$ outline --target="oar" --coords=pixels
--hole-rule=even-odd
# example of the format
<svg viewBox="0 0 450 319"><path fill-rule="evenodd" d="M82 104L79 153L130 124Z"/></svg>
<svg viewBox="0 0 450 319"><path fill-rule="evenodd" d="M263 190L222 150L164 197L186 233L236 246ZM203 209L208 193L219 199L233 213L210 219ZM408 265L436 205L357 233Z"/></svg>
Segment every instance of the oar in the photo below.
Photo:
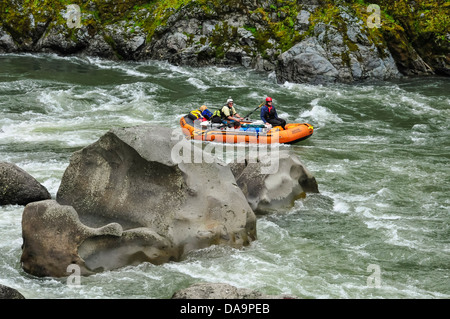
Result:
<svg viewBox="0 0 450 319"><path fill-rule="evenodd" d="M254 112L262 106L264 105L264 102L262 103L252 111L248 114L245 116L244 115L244 119L248 120L248 117Z"/></svg>

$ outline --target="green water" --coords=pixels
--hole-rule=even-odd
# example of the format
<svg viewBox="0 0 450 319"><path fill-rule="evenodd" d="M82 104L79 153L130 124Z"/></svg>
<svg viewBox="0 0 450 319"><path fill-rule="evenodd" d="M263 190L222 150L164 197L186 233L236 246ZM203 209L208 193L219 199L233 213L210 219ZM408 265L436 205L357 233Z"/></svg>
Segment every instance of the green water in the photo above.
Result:
<svg viewBox="0 0 450 319"><path fill-rule="evenodd" d="M169 298L177 290L202 281L228 283L237 287L254 289L266 294L291 294L303 298L450 298L450 89L450 80L446 78L405 78L400 80L349 85L340 84L317 86L287 83L277 85L274 76L239 68L190 68L173 66L163 62L131 63L72 57L68 58L46 55L0 55L0 160L15 163L38 179L55 198L61 178L73 152L95 141L111 128L151 123L178 129L179 117L203 103L215 109L232 96L241 115L249 113L269 95L273 98L279 114L289 122L308 122L315 127L313 137L294 145L281 147L295 152L316 178L321 192L296 201L293 208L258 218L258 239L250 246L240 250L224 247L214 247L194 252L183 261L159 266L144 264L83 278L80 287L68 286L65 279L37 278L25 273L20 267L22 206L0 206L0 283L17 289L27 298ZM372 280L375 275L373 266L378 269L377 284Z"/></svg>

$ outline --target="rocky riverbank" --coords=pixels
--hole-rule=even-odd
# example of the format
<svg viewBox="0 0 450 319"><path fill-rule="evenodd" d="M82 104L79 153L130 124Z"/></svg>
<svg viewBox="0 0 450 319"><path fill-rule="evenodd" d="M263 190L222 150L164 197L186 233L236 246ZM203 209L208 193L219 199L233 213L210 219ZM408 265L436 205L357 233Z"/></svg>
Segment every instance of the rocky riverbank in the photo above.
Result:
<svg viewBox="0 0 450 319"><path fill-rule="evenodd" d="M443 0L434 2L424 1L346 1L312 0L303 1L249 0L240 1L232 0L182 0L149 2L144 0L123 1L119 0L101 1L44 1L6 0L0 6L0 52L42 52L69 55L93 56L110 59L143 61L148 59L165 60L177 65L204 66L212 65L233 66L237 65L275 74L278 82L318 83L359 81L367 79L388 79L408 75L450 74L450 62L449 3Z"/></svg>

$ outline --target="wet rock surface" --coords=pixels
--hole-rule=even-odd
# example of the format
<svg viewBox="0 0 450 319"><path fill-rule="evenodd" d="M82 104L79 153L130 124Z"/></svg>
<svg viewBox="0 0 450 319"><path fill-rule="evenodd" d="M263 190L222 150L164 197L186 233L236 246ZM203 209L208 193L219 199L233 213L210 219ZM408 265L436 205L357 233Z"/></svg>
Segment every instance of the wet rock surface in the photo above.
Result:
<svg viewBox="0 0 450 319"><path fill-rule="evenodd" d="M8 205L10 204L25 205L31 202L43 200L52 198L47 189L32 176L24 170L12 163L4 162L0 162L0 205Z"/></svg>
<svg viewBox="0 0 450 319"><path fill-rule="evenodd" d="M345 1L331 4L326 1L300 1L296 3L280 1L214 1L206 4L190 2L183 5L176 3L173 8L158 3L145 5L139 1L105 3L91 0L79 6L79 24L72 22L77 19L65 4L56 2L45 7L22 6L21 1L7 1L3 19L0 25L0 52L52 52L64 55L96 56L109 59L142 61L150 59L167 61L173 64L198 67L215 65L224 66L241 66L265 72L274 72L279 83L290 82L319 84L334 82L354 82L370 79L383 80L408 75L450 74L450 48L448 44L449 33L437 37L425 27L421 25L424 31L417 34L411 26L423 21L425 14L429 20L434 18L430 10L413 2L407 16L393 23L387 15L380 20L381 31L376 30L370 23L366 7L357 7L354 3ZM440 25L434 24L437 33Z"/></svg>

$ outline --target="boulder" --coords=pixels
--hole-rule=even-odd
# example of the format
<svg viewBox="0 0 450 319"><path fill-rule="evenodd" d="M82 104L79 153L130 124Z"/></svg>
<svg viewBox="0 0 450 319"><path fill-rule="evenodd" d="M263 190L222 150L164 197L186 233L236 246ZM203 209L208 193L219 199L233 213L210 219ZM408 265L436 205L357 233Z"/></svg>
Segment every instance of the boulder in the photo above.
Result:
<svg viewBox="0 0 450 319"><path fill-rule="evenodd" d="M238 185L242 190L248 202L253 210L256 214L266 214L281 209L289 208L293 206L295 200L306 197L306 193L319 193L317 182L314 177L295 154L288 151L277 151L259 155L254 158L248 157L244 161L240 160L229 164L236 179Z"/></svg>
<svg viewBox="0 0 450 319"><path fill-rule="evenodd" d="M78 246L87 238L91 235L96 236L106 235L115 236L120 236L122 231L120 225L114 224L98 230L87 227L80 222L77 214L73 207L59 205L55 200L44 200L46 201L35 202L30 204L25 207L22 218L22 234L23 240L21 262L22 268L27 272L37 276L50 276L59 277L67 275L67 267L72 264L76 264L84 269L81 270L85 273L84 261L78 256Z"/></svg>
<svg viewBox="0 0 450 319"><path fill-rule="evenodd" d="M0 162L0 205L7 205L12 204L25 205L31 202L43 200L52 198L47 189L42 185L31 175L13 163L4 162Z"/></svg>
<svg viewBox="0 0 450 319"><path fill-rule="evenodd" d="M298 297L289 295L265 295L255 290L243 288L238 288L228 284L222 283L196 283L184 289L182 289L174 293L171 299L298 299Z"/></svg>
<svg viewBox="0 0 450 319"><path fill-rule="evenodd" d="M171 129L149 125L136 127L112 129L96 142L74 153L64 174L57 195L57 201L44 201L27 205L24 211L22 224L24 240L22 262L25 271L38 276L65 276L67 265L74 264L79 266L83 274L112 269L145 261L157 264L172 260L180 260L188 251L223 244L238 248L249 244L256 239L256 217L228 166L207 158L199 163L186 156L181 159L176 150L193 148L193 143L185 139L181 133L173 137Z"/></svg>
<svg viewBox="0 0 450 319"><path fill-rule="evenodd" d="M0 299L25 299L25 297L18 291L17 290L10 287L6 286L0 284Z"/></svg>
<svg viewBox="0 0 450 319"><path fill-rule="evenodd" d="M320 84L338 82L351 82L369 79L377 79L381 80L401 77L392 54L387 49L378 47L367 36L368 32L362 21L345 13L340 14L340 23L346 27L340 28L322 23L317 23L314 28L314 36L306 38L281 54L278 58L276 69L277 80L280 84L286 82Z"/></svg>

